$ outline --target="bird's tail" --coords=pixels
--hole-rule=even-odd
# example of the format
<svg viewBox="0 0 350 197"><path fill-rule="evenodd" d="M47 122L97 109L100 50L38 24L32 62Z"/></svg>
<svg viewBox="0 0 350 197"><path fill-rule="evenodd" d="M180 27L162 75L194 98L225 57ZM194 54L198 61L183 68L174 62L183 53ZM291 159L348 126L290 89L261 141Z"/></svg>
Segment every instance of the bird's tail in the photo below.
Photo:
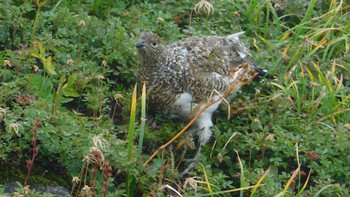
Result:
<svg viewBox="0 0 350 197"><path fill-rule="evenodd" d="M245 33L243 30L242 32L238 32L227 36L227 38L234 41L238 41L239 40L239 36Z"/></svg>

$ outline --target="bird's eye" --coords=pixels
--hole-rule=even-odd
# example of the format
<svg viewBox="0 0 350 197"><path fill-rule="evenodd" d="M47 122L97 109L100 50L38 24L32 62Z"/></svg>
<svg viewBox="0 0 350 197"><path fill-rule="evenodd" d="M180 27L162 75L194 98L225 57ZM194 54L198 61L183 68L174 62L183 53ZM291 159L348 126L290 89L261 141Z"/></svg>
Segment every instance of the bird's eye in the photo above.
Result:
<svg viewBox="0 0 350 197"><path fill-rule="evenodd" d="M151 44L155 47L158 45L156 44L158 43L154 42Z"/></svg>

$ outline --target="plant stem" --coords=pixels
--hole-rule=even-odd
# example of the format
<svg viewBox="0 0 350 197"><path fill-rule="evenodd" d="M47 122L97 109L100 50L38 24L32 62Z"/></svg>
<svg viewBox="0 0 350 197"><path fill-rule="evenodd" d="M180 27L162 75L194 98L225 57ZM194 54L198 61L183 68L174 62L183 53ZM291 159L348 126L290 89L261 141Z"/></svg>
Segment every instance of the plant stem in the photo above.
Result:
<svg viewBox="0 0 350 197"><path fill-rule="evenodd" d="M36 14L36 15L33 26L32 30L31 39L31 44L33 44L34 40L35 29L36 27L37 22L41 8L41 7L47 3L47 0L44 0L44 1L40 3L40 0L35 0L35 2L38 7Z"/></svg>
<svg viewBox="0 0 350 197"><path fill-rule="evenodd" d="M27 160L27 175L25 181L24 186L28 184L27 183L29 179L32 167L34 163L35 157L36 157L38 153L38 149L36 143L37 139L37 135L38 129L41 123L41 121L37 119L35 119L34 127L33 132L34 130L34 135L32 139L33 151L32 158L31 160Z"/></svg>
<svg viewBox="0 0 350 197"><path fill-rule="evenodd" d="M57 91L55 95L54 103L52 112L54 116L55 115L57 114L57 110L59 102L60 96L61 98L63 86L66 79L65 76L61 76L60 80L59 81L59 85L57 89Z"/></svg>

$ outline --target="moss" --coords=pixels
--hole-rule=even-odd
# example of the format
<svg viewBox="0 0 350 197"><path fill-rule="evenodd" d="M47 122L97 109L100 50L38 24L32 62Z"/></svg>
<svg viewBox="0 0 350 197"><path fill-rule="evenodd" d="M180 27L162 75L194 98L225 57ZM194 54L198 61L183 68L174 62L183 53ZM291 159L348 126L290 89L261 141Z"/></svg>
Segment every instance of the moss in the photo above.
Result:
<svg viewBox="0 0 350 197"><path fill-rule="evenodd" d="M48 167L35 163L32 169L31 174L28 181L28 185L34 186L62 186L70 189L70 178L65 174L59 171L59 168L54 168L50 167L51 171L45 170L49 168ZM17 181L23 184L27 175L27 168L23 165L15 165L12 163L2 163L2 169L0 172L0 184L6 184Z"/></svg>

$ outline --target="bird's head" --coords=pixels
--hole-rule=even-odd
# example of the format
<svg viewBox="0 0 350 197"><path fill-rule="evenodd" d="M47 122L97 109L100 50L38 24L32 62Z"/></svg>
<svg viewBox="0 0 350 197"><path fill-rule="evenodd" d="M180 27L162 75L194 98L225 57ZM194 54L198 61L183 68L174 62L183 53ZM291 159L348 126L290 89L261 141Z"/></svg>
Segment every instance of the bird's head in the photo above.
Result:
<svg viewBox="0 0 350 197"><path fill-rule="evenodd" d="M150 60L152 59L154 60L159 58L163 52L164 52L165 48L162 44L160 39L159 36L151 32L145 32L143 33L142 33L136 45L136 47L142 59L146 60Z"/></svg>

